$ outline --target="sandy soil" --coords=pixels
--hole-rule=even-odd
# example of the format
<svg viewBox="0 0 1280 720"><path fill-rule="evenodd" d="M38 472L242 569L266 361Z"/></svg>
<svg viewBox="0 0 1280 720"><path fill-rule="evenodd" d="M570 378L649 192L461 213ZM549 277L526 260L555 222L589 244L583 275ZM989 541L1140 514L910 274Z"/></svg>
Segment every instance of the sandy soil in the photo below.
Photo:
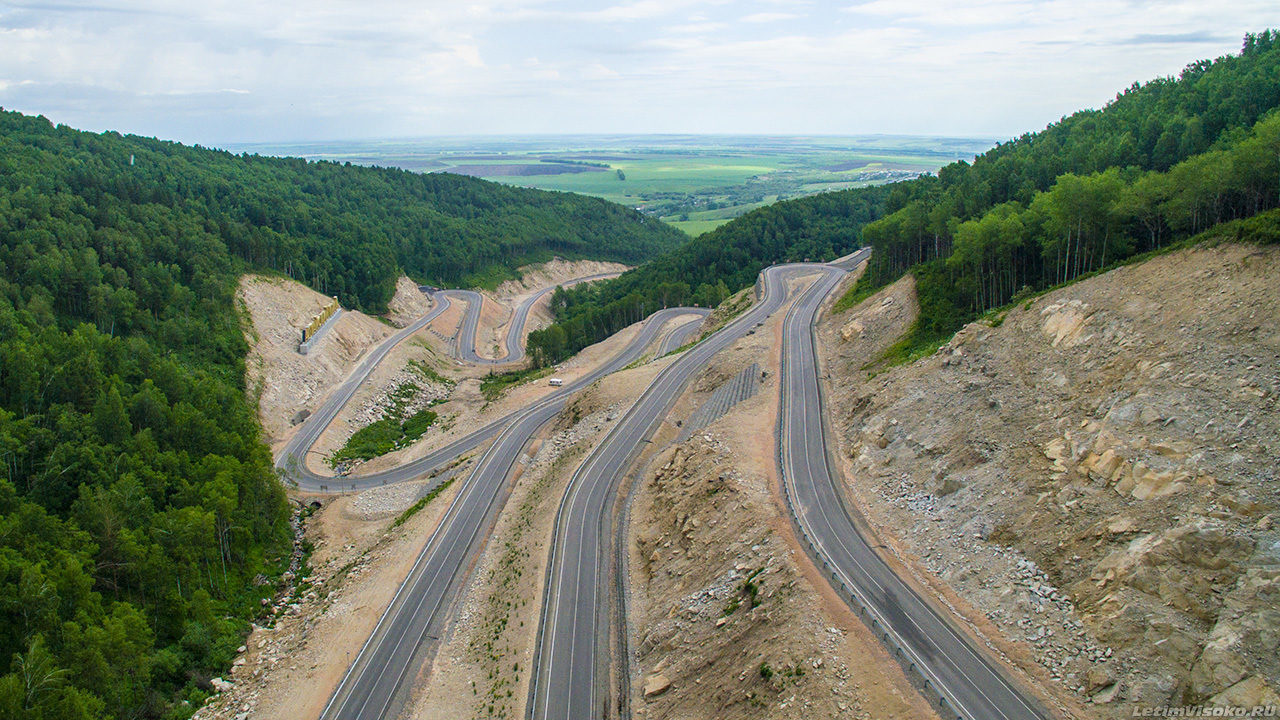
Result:
<svg viewBox="0 0 1280 720"><path fill-rule="evenodd" d="M1082 717L1127 717L1135 706L1198 703L1244 705L1274 703L1280 683L1280 640L1273 630L1280 621L1280 540L1274 527L1280 414L1274 409L1280 390L1280 319L1262 309L1280 306L1280 250L1230 245L1171 254L1069 286L1012 309L998 323L969 325L933 356L892 370L867 364L904 331L916 313L910 280L891 286L842 316L824 319L819 336L851 497L912 575L968 620L968 627L1057 700L1059 711Z"/></svg>
<svg viewBox="0 0 1280 720"><path fill-rule="evenodd" d="M281 278L247 275L241 279L237 294L238 307L247 314L252 324L245 330L251 349L246 360L248 390L257 396L260 418L268 443L273 444L286 437L290 430L319 405L327 394L350 370L366 350L392 333L391 329L378 320L358 312L345 311L309 354L304 356L297 351L302 329L330 299L297 282Z"/></svg>
<svg viewBox="0 0 1280 720"><path fill-rule="evenodd" d="M405 327L429 311L434 304L429 297L418 289L418 285L407 277L401 276L397 281L395 293L388 305L387 318L399 327Z"/></svg>
<svg viewBox="0 0 1280 720"><path fill-rule="evenodd" d="M494 359L505 355L505 343L506 329L514 312L514 307L499 302L482 292L482 306L478 329L475 340L475 352L482 358Z"/></svg>
<svg viewBox="0 0 1280 720"><path fill-rule="evenodd" d="M768 377L760 391L682 445L664 448L640 475L635 488L630 529L632 694L634 716L658 718L935 717L898 667L829 587L799 548L779 495L774 439L778 400L777 369L782 311L763 328L720 354L679 400L658 436L659 443L670 443L680 432L675 423L688 417L721 384L755 361L768 370ZM758 591L756 608L745 589L748 578Z"/></svg>

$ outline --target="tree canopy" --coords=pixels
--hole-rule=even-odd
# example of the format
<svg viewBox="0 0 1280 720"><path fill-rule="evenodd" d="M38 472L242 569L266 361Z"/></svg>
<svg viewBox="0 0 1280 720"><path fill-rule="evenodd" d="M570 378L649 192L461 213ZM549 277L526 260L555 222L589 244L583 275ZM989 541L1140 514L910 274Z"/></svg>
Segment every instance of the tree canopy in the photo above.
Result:
<svg viewBox="0 0 1280 720"><path fill-rule="evenodd" d="M1277 206L1280 180L1280 32L1266 31L1246 36L1240 54L1189 64L1177 78L1163 78L1129 87L1103 109L1081 111L1041 131L1003 143L969 163L960 162L942 168L937 176L896 184L889 197L886 216L864 228L864 241L875 249L864 282L873 287L885 284L911 270L916 276L918 290L936 300L915 330L919 344L936 340L986 310L1003 305L1018 294L1051 287L1227 221L1248 217Z"/></svg>

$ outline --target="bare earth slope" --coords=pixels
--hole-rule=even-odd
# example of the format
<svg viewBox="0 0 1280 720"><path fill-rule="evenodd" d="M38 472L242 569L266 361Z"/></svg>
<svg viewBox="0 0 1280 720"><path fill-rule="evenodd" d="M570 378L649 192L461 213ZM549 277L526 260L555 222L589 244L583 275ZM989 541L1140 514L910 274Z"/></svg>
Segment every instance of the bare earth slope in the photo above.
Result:
<svg viewBox="0 0 1280 720"><path fill-rule="evenodd" d="M818 337L828 372L829 403L854 503L909 565L1002 653L1059 700L1059 708L1084 717L1126 717L1135 706L1198 703L1245 705L1276 703L1280 677L1280 539L1275 528L1280 437L1280 249L1228 245L1171 254L1074 284L1011 310L996 327L972 323L935 354L903 368L863 367L906 329L916 313L910 279L886 289L846 313L825 319Z"/></svg>
<svg viewBox="0 0 1280 720"><path fill-rule="evenodd" d="M299 413L312 411L349 371L359 357L369 348L390 334L392 330L376 319L358 312L344 312L307 356L297 352L302 329L331 299L299 283L284 278L244 275L236 295L238 305L248 316L252 329L248 336L250 351L246 363L250 391L258 393L259 416L269 445L278 442L302 419Z"/></svg>
<svg viewBox="0 0 1280 720"><path fill-rule="evenodd" d="M753 363L768 373L757 393L687 440L640 461L630 516L630 580L629 611L633 717L693 719L834 718L937 718L874 636L831 590L800 548L783 508L777 474L775 427L778 418L779 313L764 327L717 355L707 369L693 380L655 439L655 448L676 439L682 422L722 384Z"/></svg>

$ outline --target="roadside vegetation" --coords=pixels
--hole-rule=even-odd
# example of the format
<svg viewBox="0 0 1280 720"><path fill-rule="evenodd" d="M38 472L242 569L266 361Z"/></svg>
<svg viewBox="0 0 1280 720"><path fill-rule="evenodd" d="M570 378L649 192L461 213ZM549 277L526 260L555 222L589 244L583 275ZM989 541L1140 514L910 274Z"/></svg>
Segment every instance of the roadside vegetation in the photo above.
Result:
<svg viewBox="0 0 1280 720"><path fill-rule="evenodd" d="M396 418L386 417L356 431L340 450L332 454L328 459L330 466L335 467L345 462L371 459L407 447L418 440L435 422L439 416L432 410L421 410L403 420Z"/></svg>
<svg viewBox="0 0 1280 720"><path fill-rule="evenodd" d="M398 527L406 522L410 519L450 487L455 478L450 478L428 492L407 508L398 515L392 524L392 527Z"/></svg>
<svg viewBox="0 0 1280 720"><path fill-rule="evenodd" d="M410 446L425 434L438 418L437 413L428 409L421 409L409 414L408 409L423 389L413 383L403 383L391 391L389 398L391 402L382 418L356 431L339 450L330 455L325 461L334 469L350 461L368 460ZM412 360L415 371L421 372L425 366ZM440 403L435 400L432 405Z"/></svg>
<svg viewBox="0 0 1280 720"><path fill-rule="evenodd" d="M487 401L491 402L499 398L511 387L547 376L551 373L551 367L534 367L525 368L498 373L491 372L481 379L480 389L483 396Z"/></svg>

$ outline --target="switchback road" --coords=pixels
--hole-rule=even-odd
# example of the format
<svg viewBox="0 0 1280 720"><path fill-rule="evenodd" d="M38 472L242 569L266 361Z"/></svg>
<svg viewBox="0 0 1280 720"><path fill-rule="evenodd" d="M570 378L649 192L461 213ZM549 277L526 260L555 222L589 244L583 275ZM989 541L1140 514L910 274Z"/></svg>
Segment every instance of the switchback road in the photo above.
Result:
<svg viewBox="0 0 1280 720"><path fill-rule="evenodd" d="M672 329L663 340L656 353L656 357L662 357L680 348L690 340L699 328L706 316L710 314L710 309L698 309L691 311L699 316L695 319L691 320Z"/></svg>
<svg viewBox="0 0 1280 720"><path fill-rule="evenodd" d="M473 293L477 300L469 303L462 336L471 338L468 346L474 348L474 339L480 311L479 294L471 291L439 291L432 295L437 304L426 314L379 345L363 359L351 374L297 430L277 457L276 466L303 492L331 492L354 491L414 479L442 467L491 438L512 419L513 414L500 418L422 458L386 471L366 475L338 477L318 474L309 469L303 459L332 421L373 371L392 349L445 312L451 305L450 297ZM540 297L555 288L547 288L522 302L513 316L507 335L507 348L516 347L523 358L521 341L529 310ZM631 358L618 367L624 367L638 355L636 348L629 346L621 353ZM574 279L565 285L609 277L611 273ZM563 396L584 385L575 384L559 391L554 395Z"/></svg>
<svg viewBox="0 0 1280 720"><path fill-rule="evenodd" d="M447 290L440 293L465 302L467 307L454 350L456 357L468 363L483 365L499 365L519 362L525 358L524 330L530 310L539 300L559 287L568 287L581 283L616 277L619 273L611 272L576 278L556 286L544 288L522 301L513 312L505 338L506 353L505 357L489 359L479 356L476 351L476 339L482 307L483 297L480 293L470 290Z"/></svg>

